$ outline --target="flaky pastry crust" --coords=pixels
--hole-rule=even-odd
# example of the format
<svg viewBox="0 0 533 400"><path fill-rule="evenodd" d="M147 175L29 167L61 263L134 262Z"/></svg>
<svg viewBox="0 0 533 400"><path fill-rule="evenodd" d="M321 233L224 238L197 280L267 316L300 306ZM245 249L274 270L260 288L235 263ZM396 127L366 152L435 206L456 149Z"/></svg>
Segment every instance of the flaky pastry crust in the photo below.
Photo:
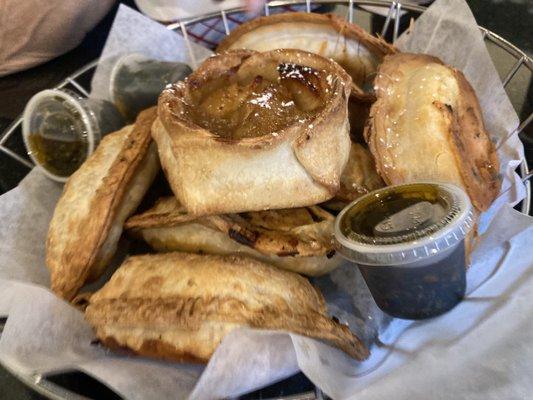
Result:
<svg viewBox="0 0 533 400"><path fill-rule="evenodd" d="M157 251L179 251L210 254L245 254L278 267L310 276L318 276L329 272L341 263L341 259L335 252L332 240L334 217L320 207L314 206L303 208L197 217L188 213L173 196L160 199L153 208L141 214L133 216L126 222L125 227L134 235L141 238Z"/></svg>
<svg viewBox="0 0 533 400"><path fill-rule="evenodd" d="M348 328L328 318L323 297L307 280L297 274L281 270L244 256L222 256L175 253L129 257L103 288L92 296L86 311L86 318L95 329L98 338L105 344L129 349L137 354L179 361L207 362L226 334L240 327L287 331L326 341L360 360L367 358L370 353Z"/></svg>
<svg viewBox="0 0 533 400"><path fill-rule="evenodd" d="M385 57L375 81L377 100L372 106L365 134L370 149L376 160L378 171L388 185L424 180L450 182L463 187L469 195L477 211L486 211L500 190L499 163L495 148L485 130L481 111L475 92L461 72L446 65L438 58L426 55L404 53Z"/></svg>
<svg viewBox="0 0 533 400"><path fill-rule="evenodd" d="M124 221L134 212L154 178L159 168L156 150L150 135L150 128L156 116L156 109L152 108L141 113L134 125L128 126L117 132L105 136L96 150L69 179L57 204L49 228L46 247L46 262L51 274L51 285L53 292L70 301L86 282L98 278L102 273L115 252Z"/></svg>
<svg viewBox="0 0 533 400"><path fill-rule="evenodd" d="M347 161L350 145L347 114L347 100L350 90L350 78L338 64L314 54L293 50L279 50L263 53L244 50L230 52L207 59L198 69L183 82L165 90L160 97L158 105L158 118L154 124L152 134L157 144L162 165L173 192L190 213L198 215L242 212L278 208L291 208L315 204L333 197L338 190L341 173ZM279 82L283 73L290 84L302 85L302 74L310 73L314 81L308 89L312 96L319 96L318 108L307 117L296 121L274 132L244 138L224 137L203 127L188 114L190 109L196 110L198 105L217 83L262 81ZM304 84L294 91L298 96L307 90ZM262 107L256 106L256 115L262 112ZM304 72L310 68L316 72ZM221 120L213 117L213 121Z"/></svg>

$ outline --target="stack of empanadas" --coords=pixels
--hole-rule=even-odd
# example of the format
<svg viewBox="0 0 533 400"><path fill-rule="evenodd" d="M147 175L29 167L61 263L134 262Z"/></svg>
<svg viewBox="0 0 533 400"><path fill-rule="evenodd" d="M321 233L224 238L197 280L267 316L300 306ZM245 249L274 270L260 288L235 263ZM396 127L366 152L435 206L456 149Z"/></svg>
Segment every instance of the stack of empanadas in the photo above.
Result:
<svg viewBox="0 0 533 400"><path fill-rule="evenodd" d="M101 341L112 348L126 348L139 354L179 361L207 361L227 333L239 327L284 330L326 341L361 361L370 353L348 329L329 317L321 295L303 275L316 276L327 274L340 263L332 243L334 215L324 209L338 210L358 197L384 185L420 180L448 181L463 186L479 211L487 209L499 190L498 163L495 150L484 129L480 108L474 93L463 75L434 57L399 53L389 44L334 16L295 13L261 18L236 29L218 48L223 52L208 59L185 80L169 87L159 97L158 107L141 113L134 124L104 138L96 151L69 180L51 221L47 249L47 263L51 273L53 291L70 301L85 283L98 277L108 265L124 227L132 237L145 241L155 253L128 258L103 288L91 296L85 313ZM132 216L156 174L160 162L172 194ZM360 128L366 124L364 139Z"/></svg>
<svg viewBox="0 0 533 400"><path fill-rule="evenodd" d="M331 238L334 218L331 214L317 206L302 208L263 211L238 214L212 215L198 217L191 214L173 197L159 199L155 207L142 214L131 217L125 225L132 233L146 241L154 250L163 252L178 251L212 254L245 254L284 269L310 276L317 276L325 274L340 264L340 258L335 252Z"/></svg>

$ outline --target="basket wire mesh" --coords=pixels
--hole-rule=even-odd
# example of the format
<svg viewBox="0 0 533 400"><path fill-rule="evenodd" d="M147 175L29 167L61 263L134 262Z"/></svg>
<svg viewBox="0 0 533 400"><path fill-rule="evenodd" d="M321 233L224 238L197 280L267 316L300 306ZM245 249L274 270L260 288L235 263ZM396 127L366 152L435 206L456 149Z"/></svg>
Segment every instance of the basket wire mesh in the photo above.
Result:
<svg viewBox="0 0 533 400"><path fill-rule="evenodd" d="M354 11L362 6L371 6L388 9L383 27L381 31L381 36L385 36L391 28L393 41L397 39L400 33L400 18L403 10L411 11L420 15L427 7L411 4L404 4L395 1L381 0L366 1L360 0L322 0L318 1L304 0L277 0L265 3L263 13L268 16L273 9L288 6L305 6L306 12L311 12L312 5L339 5L347 7L346 19L350 22L354 22ZM479 27L485 42L494 44L504 51L514 61L511 67L502 80L503 87L507 87L513 80L522 66L527 68L530 78L533 78L533 60L521 50L514 45L498 35L483 27ZM244 8L231 8L168 24L167 28L180 32L186 41L188 49L194 68L197 64L191 45L188 29L198 23L215 18L221 18L226 36L230 33L230 26L228 16L244 12ZM17 376L23 381L38 392L52 399L88 399L49 381L39 374L26 376ZM90 87L79 82L90 82L90 78L96 69L99 60L94 60L63 80L56 88L68 88L75 91L85 97L89 97ZM4 132L0 137L0 151L26 167L33 168L33 164L29 159L18 154L6 145L9 138L15 134L21 135L22 116L19 116ZM522 159L519 168L519 172L526 186L526 197L520 207L522 212L528 214L530 210L531 188L528 179L531 175L526 160ZM279 397L288 400L309 400L313 399L322 400L325 396L318 387L316 390L291 396ZM533 120L533 112L520 122L516 129L496 144L497 149L512 136L520 134ZM0 320L0 334L4 324ZM364 11L375 14L372 10L366 9Z"/></svg>

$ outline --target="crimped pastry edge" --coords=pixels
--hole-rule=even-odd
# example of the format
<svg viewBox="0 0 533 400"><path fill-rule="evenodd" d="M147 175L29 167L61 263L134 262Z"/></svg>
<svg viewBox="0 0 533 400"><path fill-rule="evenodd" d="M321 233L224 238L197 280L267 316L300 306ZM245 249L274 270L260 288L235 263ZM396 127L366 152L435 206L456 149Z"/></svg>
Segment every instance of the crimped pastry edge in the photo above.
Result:
<svg viewBox="0 0 533 400"><path fill-rule="evenodd" d="M127 136L122 148L96 192L90 204L91 229L78 241L78 245L60 254L56 254L53 242L58 240L53 227L53 218L50 225L46 245L46 262L51 274L51 289L61 297L69 300L73 298L92 273L91 269L95 266L101 249L104 244L132 180L143 161L152 141L150 133L151 126L156 116L156 107L141 112L135 124ZM64 196L72 191L77 176L75 172L65 185L58 205L65 201ZM99 154L99 146L95 152L94 157ZM56 207L54 214L61 211ZM102 140L104 147L106 138ZM86 168L92 166L87 163ZM100 151L105 151L103 146ZM90 156L86 163L90 161Z"/></svg>

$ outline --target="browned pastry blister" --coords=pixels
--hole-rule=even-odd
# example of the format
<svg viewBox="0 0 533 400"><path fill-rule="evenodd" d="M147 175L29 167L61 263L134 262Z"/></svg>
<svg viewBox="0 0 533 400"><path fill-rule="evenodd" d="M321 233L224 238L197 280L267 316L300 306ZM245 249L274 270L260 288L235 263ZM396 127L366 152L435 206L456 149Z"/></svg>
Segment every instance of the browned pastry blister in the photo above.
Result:
<svg viewBox="0 0 533 400"><path fill-rule="evenodd" d="M326 341L359 360L367 359L369 352L357 337L345 326L328 317L323 296L306 279L294 273L281 270L245 256L223 256L176 253L163 253L155 255L134 256L127 259L104 287L93 295L86 310L86 318L95 329L98 338L105 344L115 347L125 348L141 355L179 361L207 362L219 344L228 333L240 327L286 331Z"/></svg>
<svg viewBox="0 0 533 400"><path fill-rule="evenodd" d="M341 263L341 257L335 253L332 237L334 218L331 214L317 206L302 208L263 211L198 217L190 214L174 197L160 199L152 209L128 219L125 226L130 232L146 241L154 250L163 252L178 251L211 254L245 254L278 267L310 276L318 276L329 272Z"/></svg>
<svg viewBox="0 0 533 400"><path fill-rule="evenodd" d="M321 56L297 50L278 50L262 53L246 50L236 50L209 58L184 81L165 90L159 98L157 119L154 124L152 134L157 144L162 165L172 190L180 202L189 212L197 215L216 214L308 206L330 199L339 190L340 176L348 158L350 147L347 101L350 91L351 79L338 64Z"/></svg>
<svg viewBox="0 0 533 400"><path fill-rule="evenodd" d="M365 134L370 149L376 160L378 171L388 185L417 181L439 181L457 184L465 189L477 211L486 211L500 190L499 163L495 148L485 129L481 111L475 92L461 72L443 63L437 58L426 55L402 53L385 57L375 81L377 100L372 106Z"/></svg>
<svg viewBox="0 0 533 400"><path fill-rule="evenodd" d="M141 113L135 124L105 136L95 151L68 180L57 204L49 228L46 247L46 262L51 274L51 285L53 292L70 301L86 282L97 279L103 272L115 252L121 234L124 221L134 212L159 169L157 154L150 132L151 126L156 116L156 109L152 108Z"/></svg>

